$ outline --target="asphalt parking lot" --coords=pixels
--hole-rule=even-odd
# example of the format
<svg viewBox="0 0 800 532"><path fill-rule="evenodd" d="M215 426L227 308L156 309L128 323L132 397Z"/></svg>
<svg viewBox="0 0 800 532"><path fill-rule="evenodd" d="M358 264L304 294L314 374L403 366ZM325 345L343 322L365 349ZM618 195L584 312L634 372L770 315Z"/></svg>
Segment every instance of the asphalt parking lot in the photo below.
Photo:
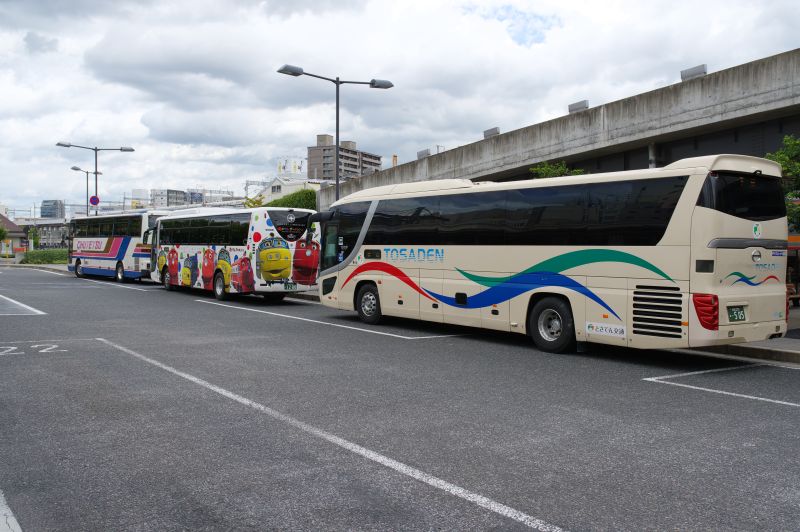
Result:
<svg viewBox="0 0 800 532"><path fill-rule="evenodd" d="M296 299L272 306L253 296L220 303L202 292L167 292L149 283L118 284L43 271L0 268L0 530L26 530L331 529L628 529L800 529L800 374L794 366L750 363L671 352L590 348L581 354L555 355L538 352L525 337L403 320L372 327L361 324L354 315Z"/></svg>

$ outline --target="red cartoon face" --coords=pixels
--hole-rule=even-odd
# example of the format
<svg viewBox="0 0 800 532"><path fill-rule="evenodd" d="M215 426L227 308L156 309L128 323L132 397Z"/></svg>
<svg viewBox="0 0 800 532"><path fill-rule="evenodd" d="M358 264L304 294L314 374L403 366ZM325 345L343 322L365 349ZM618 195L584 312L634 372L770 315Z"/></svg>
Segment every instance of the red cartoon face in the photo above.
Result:
<svg viewBox="0 0 800 532"><path fill-rule="evenodd" d="M170 275L172 283L179 283L178 274L180 267L180 262L178 258L178 254L176 250L172 247L167 254L167 262Z"/></svg>
<svg viewBox="0 0 800 532"><path fill-rule="evenodd" d="M209 248L203 253L202 268L201 267L203 283L205 287L210 287L212 282L216 263L216 254L214 250Z"/></svg>
<svg viewBox="0 0 800 532"><path fill-rule="evenodd" d="M241 293L248 292L253 292L255 289L254 274L250 259L246 257L242 257L233 264L231 276L231 284L236 291Z"/></svg>
<svg viewBox="0 0 800 532"><path fill-rule="evenodd" d="M308 243L304 240L296 242L293 260L293 278L294 282L304 285L312 285L315 283L319 265L320 249L320 244L315 241Z"/></svg>

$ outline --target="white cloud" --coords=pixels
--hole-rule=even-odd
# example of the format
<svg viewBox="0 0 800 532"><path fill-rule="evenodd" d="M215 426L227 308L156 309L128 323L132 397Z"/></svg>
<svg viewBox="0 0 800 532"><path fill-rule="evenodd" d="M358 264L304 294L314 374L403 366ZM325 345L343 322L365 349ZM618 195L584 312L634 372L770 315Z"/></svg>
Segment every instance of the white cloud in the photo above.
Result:
<svg viewBox="0 0 800 532"><path fill-rule="evenodd" d="M396 87L387 91L345 84L341 89L341 138L356 140L360 148L383 155L387 165L393 152L403 161L413 160L417 150L438 145L450 148L480 139L483 130L495 126L507 131L565 114L568 103L587 98L593 106L679 81L680 69L706 62L711 72L795 48L794 21L800 19L800 5L793 1L605 2L440 0L319 2L177 0L151 3L80 0L67 5L60 2L0 2L0 150L0 203L22 206L56 197L82 204L85 182L70 166L93 166L92 152L54 147L56 141L136 147L134 154L102 153L100 157L102 198L120 198L132 188L214 186L242 188L243 181L272 174L277 159L303 155L318 133L334 131L334 85L322 80L276 74L282 63L297 64L314 73L350 80L390 79Z"/></svg>

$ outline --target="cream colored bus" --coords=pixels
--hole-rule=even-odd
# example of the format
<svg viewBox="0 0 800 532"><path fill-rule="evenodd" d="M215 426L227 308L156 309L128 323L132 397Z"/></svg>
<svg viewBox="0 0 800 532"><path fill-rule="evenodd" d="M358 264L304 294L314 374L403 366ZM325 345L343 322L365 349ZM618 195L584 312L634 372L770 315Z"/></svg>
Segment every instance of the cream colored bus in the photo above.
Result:
<svg viewBox="0 0 800 532"><path fill-rule="evenodd" d="M787 222L778 164L762 159L732 154L683 159L663 168L501 183L477 183L456 179L385 186L355 192L316 217L323 225L321 268L319 282L321 301L329 307L357 311L363 321L374 325L385 315L529 334L540 349L556 353L574 348L576 342L593 342L638 348L682 348L761 340L783 336L787 323L786 288Z"/></svg>

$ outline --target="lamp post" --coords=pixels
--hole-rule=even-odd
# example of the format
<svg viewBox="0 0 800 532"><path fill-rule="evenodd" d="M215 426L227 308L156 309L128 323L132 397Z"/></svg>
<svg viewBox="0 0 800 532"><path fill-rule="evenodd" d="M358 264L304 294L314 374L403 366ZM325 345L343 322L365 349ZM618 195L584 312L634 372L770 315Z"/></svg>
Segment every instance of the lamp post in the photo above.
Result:
<svg viewBox="0 0 800 532"><path fill-rule="evenodd" d="M93 173L95 174L95 196L98 196L98 190L97 175L99 174L97 167L98 151L110 151L131 152L135 152L134 148L130 147L108 148L89 147L85 146L77 145L65 142L58 142L55 146L69 148L73 147L91 150L94 151L94 155L95 169ZM87 207L87 217L89 214L87 205ZM96 216L98 213L96 210ZM88 180L88 173L87 178Z"/></svg>
<svg viewBox="0 0 800 532"><path fill-rule="evenodd" d="M89 216L89 179L88 177L90 173L94 173L97 175L102 175L102 172L93 172L84 170L77 166L72 166L70 170L84 172L86 175L86 216Z"/></svg>
<svg viewBox="0 0 800 532"><path fill-rule="evenodd" d="M335 152L335 199L339 200L339 86L345 84L357 84L368 85L372 88L381 89L388 89L393 87L393 83L387 80L373 79L369 81L349 81L341 80L338 76L335 78L330 78L306 72L301 67L285 64L277 72L283 74L294 76L299 76L304 75L329 81L335 84L336 88L336 129Z"/></svg>

